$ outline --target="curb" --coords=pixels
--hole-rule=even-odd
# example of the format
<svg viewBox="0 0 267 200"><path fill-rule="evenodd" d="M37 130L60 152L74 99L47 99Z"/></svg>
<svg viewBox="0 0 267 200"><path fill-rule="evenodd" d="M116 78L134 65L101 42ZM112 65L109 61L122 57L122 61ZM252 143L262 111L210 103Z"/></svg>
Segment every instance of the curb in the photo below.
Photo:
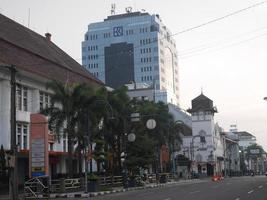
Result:
<svg viewBox="0 0 267 200"><path fill-rule="evenodd" d="M178 182L168 182L164 184L159 184L151 185L136 187L128 188L124 189L120 189L109 191L96 192L88 193L80 193L72 194L74 193L64 194L50 194L50 198L86 198L90 197L103 196L109 194L117 193L121 193L129 191L141 190L151 188L160 188L165 187L169 185L179 184L179 183L196 182L191 180L192 181Z"/></svg>

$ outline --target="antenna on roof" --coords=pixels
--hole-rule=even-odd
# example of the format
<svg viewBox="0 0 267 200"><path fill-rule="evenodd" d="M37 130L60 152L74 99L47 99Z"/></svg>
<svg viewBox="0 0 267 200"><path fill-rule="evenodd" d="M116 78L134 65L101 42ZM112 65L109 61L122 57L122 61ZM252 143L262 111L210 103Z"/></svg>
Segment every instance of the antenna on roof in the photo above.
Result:
<svg viewBox="0 0 267 200"><path fill-rule="evenodd" d="M112 3L111 6L111 15L115 15L116 4L114 3Z"/></svg>
<svg viewBox="0 0 267 200"><path fill-rule="evenodd" d="M30 28L30 7L28 10L28 28Z"/></svg>
<svg viewBox="0 0 267 200"><path fill-rule="evenodd" d="M201 94L203 94L203 87L201 87Z"/></svg>
<svg viewBox="0 0 267 200"><path fill-rule="evenodd" d="M132 11L132 7L126 7L125 9L127 13L131 13Z"/></svg>

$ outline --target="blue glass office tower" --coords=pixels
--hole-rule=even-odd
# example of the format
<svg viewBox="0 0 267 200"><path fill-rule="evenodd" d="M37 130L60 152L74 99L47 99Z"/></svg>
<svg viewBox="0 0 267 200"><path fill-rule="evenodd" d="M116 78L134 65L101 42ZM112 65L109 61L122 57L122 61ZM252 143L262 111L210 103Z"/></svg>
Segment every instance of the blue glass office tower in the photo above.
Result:
<svg viewBox="0 0 267 200"><path fill-rule="evenodd" d="M162 22L159 15L152 15L142 12L126 12L128 13L108 16L104 21L89 24L82 43L82 64L87 69L95 76L111 87L116 88L120 86L131 82L140 83L145 83L150 85L154 88L155 94L155 101L161 101L171 103L175 105L179 105L179 86L177 53L175 41L172 37L170 32Z"/></svg>

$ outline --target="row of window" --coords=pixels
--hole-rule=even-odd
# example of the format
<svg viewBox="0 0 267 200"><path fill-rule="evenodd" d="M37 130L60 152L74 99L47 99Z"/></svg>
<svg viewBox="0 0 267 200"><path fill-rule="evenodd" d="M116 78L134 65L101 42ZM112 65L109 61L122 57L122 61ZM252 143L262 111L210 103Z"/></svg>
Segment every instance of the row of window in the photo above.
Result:
<svg viewBox="0 0 267 200"><path fill-rule="evenodd" d="M91 36L90 34L90 38L88 35L85 35L85 40L90 40L88 39L92 40L96 40L98 38L97 34L92 34Z"/></svg>
<svg viewBox="0 0 267 200"><path fill-rule="evenodd" d="M141 58L141 63L143 63L152 62L152 58L151 57L147 57L145 58Z"/></svg>
<svg viewBox="0 0 267 200"><path fill-rule="evenodd" d="M92 72L93 76L98 77L99 75L99 73L97 72Z"/></svg>
<svg viewBox="0 0 267 200"><path fill-rule="evenodd" d="M132 29L128 30L126 30L126 35L133 35L134 34L134 30Z"/></svg>
<svg viewBox="0 0 267 200"><path fill-rule="evenodd" d="M93 64L88 64L88 68L91 69L98 68L98 63L91 63Z"/></svg>
<svg viewBox="0 0 267 200"><path fill-rule="evenodd" d="M149 38L145 38L147 39L141 39L140 41L140 45L144 45L149 44L151 43L151 39Z"/></svg>
<svg viewBox="0 0 267 200"><path fill-rule="evenodd" d="M141 67L141 72L152 71L152 67L150 66L148 67Z"/></svg>
<svg viewBox="0 0 267 200"><path fill-rule="evenodd" d="M148 28L146 27L144 28L140 28L140 32L139 30L140 33L144 33L148 32Z"/></svg>
<svg viewBox="0 0 267 200"><path fill-rule="evenodd" d="M151 48L142 48L144 49L140 49L141 54L147 53L151 53Z"/></svg>
<svg viewBox="0 0 267 200"><path fill-rule="evenodd" d="M20 111L29 111L29 106L28 104L29 100L28 87L22 86L21 84L17 84L16 95L16 109ZM43 109L48 107L50 104L50 98L49 94L41 91L39 93L39 110L43 110Z"/></svg>
<svg viewBox="0 0 267 200"><path fill-rule="evenodd" d="M18 122L16 125L16 143L19 149L28 149L29 135L29 125L28 123ZM63 144L63 151L66 151L66 140L64 137ZM49 150L52 151L54 150L53 145L53 143L49 143Z"/></svg>
<svg viewBox="0 0 267 200"><path fill-rule="evenodd" d="M139 29L139 33L146 33L150 31L152 32L154 31L158 31L158 28L154 25L153 24L150 28L148 27L141 28ZM87 35L85 35L85 40L94 40L98 39L97 34L93 34L89 36ZM128 35L132 35L134 34L134 30L133 29L129 29L125 31L125 34ZM111 32L107 32L103 34L103 37L106 38L110 38L111 36ZM119 32L120 30L121 37L123 34L123 27L120 27ZM117 28L116 26L115 28Z"/></svg>
<svg viewBox="0 0 267 200"><path fill-rule="evenodd" d="M142 76L141 79L141 81L152 81L153 79L153 77L151 76Z"/></svg>
<svg viewBox="0 0 267 200"><path fill-rule="evenodd" d="M92 46L88 46L88 51L93 51L98 50L98 46L96 45Z"/></svg>
<svg viewBox="0 0 267 200"><path fill-rule="evenodd" d="M103 34L104 38L110 38L111 36L111 34L112 33L108 32Z"/></svg>
<svg viewBox="0 0 267 200"><path fill-rule="evenodd" d="M98 55L97 54L95 55L88 55L88 60L93 60L98 59Z"/></svg>

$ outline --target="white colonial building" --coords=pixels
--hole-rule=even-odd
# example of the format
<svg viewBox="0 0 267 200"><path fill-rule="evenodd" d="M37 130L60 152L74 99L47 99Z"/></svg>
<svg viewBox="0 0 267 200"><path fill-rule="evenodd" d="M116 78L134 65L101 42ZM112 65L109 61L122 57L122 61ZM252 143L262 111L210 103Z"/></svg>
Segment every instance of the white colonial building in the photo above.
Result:
<svg viewBox="0 0 267 200"><path fill-rule="evenodd" d="M192 135L184 136L183 141L182 148L180 153L184 154L187 157L192 161L191 170L199 174L210 176L216 173L221 173L224 167L223 161L224 159L224 148L223 137L221 133L221 129L214 121L214 115L217 111L216 107L213 106L213 101L202 94L192 100L192 108L188 110L192 115Z"/></svg>
<svg viewBox="0 0 267 200"><path fill-rule="evenodd" d="M11 94L10 75L10 71L3 66L15 65L16 70L16 142L18 149L18 166L20 182L29 176L29 147L31 133L30 129L31 119L30 121L31 114L38 113L50 104L50 95L52 91L48 90L46 86L48 81L55 80L72 83L85 83L95 87L102 85L102 82L95 78L86 70L51 41L51 34L46 33L46 38L40 35L8 18L0 14L0 22L1 26L0 33L0 147L2 144L5 150L10 150L10 121L11 117L10 113L11 103L10 98ZM49 134L48 140L50 171L50 175L61 174L66 173L67 144L66 137L62 136L59 140L56 140L53 134Z"/></svg>

